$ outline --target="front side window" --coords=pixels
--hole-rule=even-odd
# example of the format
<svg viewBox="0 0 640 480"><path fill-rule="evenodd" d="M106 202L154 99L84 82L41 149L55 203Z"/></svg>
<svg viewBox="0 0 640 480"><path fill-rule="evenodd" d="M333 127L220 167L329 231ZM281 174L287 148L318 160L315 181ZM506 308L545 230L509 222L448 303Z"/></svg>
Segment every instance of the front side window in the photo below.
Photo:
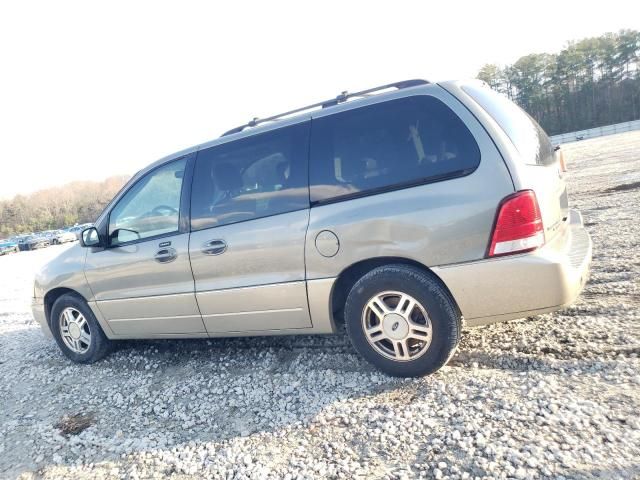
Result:
<svg viewBox="0 0 640 480"><path fill-rule="evenodd" d="M116 245L137 240L170 233L178 231L179 222L180 201L186 158L169 163L149 173L135 184L118 202L112 210L109 219L109 237L111 245Z"/></svg>
<svg viewBox="0 0 640 480"><path fill-rule="evenodd" d="M307 122L252 136L209 148L199 153L196 162L192 192L191 211L191 228L197 230L304 209L309 206L307 162L309 126Z"/></svg>
<svg viewBox="0 0 640 480"><path fill-rule="evenodd" d="M480 162L480 150L474 138L461 119L441 101L431 96L413 96L358 108L313 120L310 168L310 193L312 202L319 202L391 187L424 182L461 175L474 170Z"/></svg>

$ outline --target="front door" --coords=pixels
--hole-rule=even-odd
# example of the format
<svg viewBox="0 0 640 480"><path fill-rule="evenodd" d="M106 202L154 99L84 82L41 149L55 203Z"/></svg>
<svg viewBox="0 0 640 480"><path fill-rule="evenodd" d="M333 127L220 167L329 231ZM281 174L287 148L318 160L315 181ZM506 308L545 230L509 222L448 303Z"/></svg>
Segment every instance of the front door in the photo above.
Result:
<svg viewBox="0 0 640 480"><path fill-rule="evenodd" d="M180 222L181 212L186 201L183 197L183 184L188 158L182 158L158 167L142 177L119 199L110 212L107 230L108 244L103 250L88 251L85 266L86 277L96 299L98 307L115 334L130 337L176 336L206 333L195 299L193 278L188 253L189 234Z"/></svg>
<svg viewBox="0 0 640 480"><path fill-rule="evenodd" d="M198 153L194 174L191 208L191 235L189 248L197 301L207 330L211 334L279 331L311 327L306 291L304 253L305 236L309 218L307 162L309 122L286 127L205 149Z"/></svg>

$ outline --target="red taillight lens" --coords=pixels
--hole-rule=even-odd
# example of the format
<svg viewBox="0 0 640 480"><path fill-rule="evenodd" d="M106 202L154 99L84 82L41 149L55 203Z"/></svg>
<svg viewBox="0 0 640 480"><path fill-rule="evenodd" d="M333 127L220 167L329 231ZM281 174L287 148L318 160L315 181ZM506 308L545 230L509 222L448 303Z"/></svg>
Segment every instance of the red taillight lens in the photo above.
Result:
<svg viewBox="0 0 640 480"><path fill-rule="evenodd" d="M494 256L526 252L538 248L544 244L544 228L538 203L534 192L530 190L524 190L516 193L505 198L499 207L489 249L488 256Z"/></svg>

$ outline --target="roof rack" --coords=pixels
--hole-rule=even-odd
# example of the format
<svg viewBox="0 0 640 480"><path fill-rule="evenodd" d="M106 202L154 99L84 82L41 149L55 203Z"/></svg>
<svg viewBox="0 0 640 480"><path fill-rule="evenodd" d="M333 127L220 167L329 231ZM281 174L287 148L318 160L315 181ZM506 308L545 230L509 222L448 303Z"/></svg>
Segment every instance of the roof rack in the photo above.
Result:
<svg viewBox="0 0 640 480"><path fill-rule="evenodd" d="M429 84L429 81L420 79L412 79L388 84L353 93L343 92L335 98L320 102L307 106L299 108L266 118L260 119L256 117L246 124L232 129L222 134L222 136L238 133L249 127L253 127L266 122L274 121L283 117L315 108L328 108L345 102L350 98L367 96L372 93L391 88L402 89L422 85Z"/></svg>

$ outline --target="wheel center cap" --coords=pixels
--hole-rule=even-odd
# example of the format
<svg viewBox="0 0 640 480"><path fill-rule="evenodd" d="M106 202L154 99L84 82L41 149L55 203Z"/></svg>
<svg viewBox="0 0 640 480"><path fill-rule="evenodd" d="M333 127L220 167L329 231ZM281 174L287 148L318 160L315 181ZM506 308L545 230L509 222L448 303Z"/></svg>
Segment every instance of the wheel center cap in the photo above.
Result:
<svg viewBox="0 0 640 480"><path fill-rule="evenodd" d="M382 322L383 329L386 336L395 340L404 339L407 335L409 330L407 321L400 315L393 313L385 315L385 316Z"/></svg>
<svg viewBox="0 0 640 480"><path fill-rule="evenodd" d="M69 326L69 332L70 336L74 339L79 339L81 334L81 331L79 326L75 323L70 323Z"/></svg>

